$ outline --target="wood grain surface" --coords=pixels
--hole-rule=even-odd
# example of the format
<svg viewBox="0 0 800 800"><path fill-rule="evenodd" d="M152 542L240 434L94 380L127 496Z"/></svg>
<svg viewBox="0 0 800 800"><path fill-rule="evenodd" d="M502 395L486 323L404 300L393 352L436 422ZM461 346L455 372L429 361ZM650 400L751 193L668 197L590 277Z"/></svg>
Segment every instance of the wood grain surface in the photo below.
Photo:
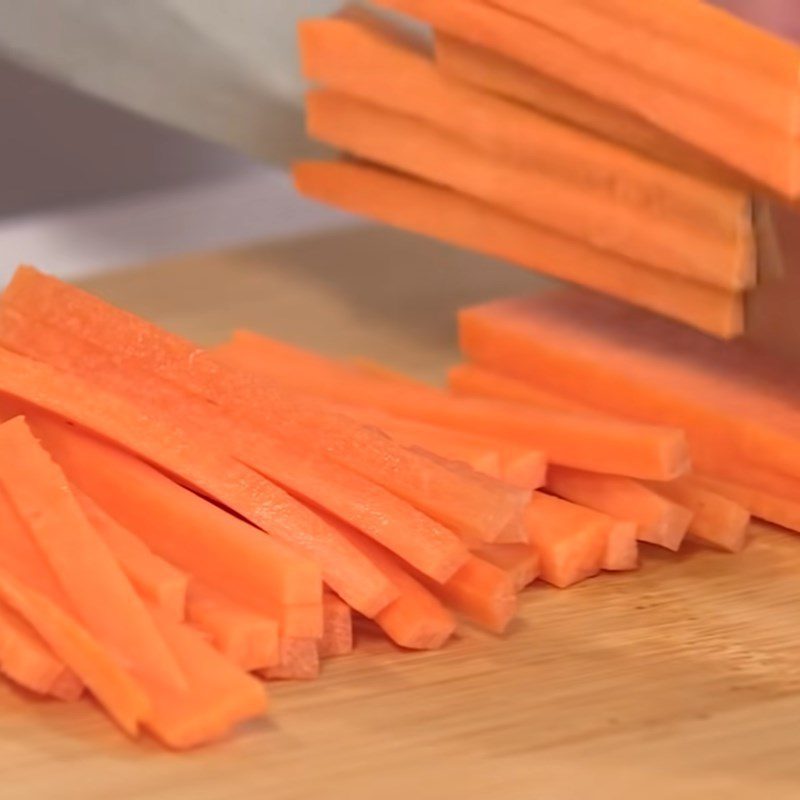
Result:
<svg viewBox="0 0 800 800"><path fill-rule="evenodd" d="M649 549L639 573L602 576L567 592L536 585L525 593L520 618L502 639L470 629L440 653L403 654L368 630L360 631L357 653L325 664L322 679L310 684L272 684L273 714L218 745L178 756L149 743L129 742L92 706L37 702L5 686L0 687L0 796L3 800L86 799L219 800L348 798L354 800L507 798L511 800L694 800L797 799L800 795L800 542L789 534L758 525L745 552L733 557L691 547L677 556ZM207 344L238 326L253 327L336 355L366 354L434 380L455 357L453 312L459 305L540 286L533 276L400 235L366 229L149 265L86 284L105 297Z"/></svg>

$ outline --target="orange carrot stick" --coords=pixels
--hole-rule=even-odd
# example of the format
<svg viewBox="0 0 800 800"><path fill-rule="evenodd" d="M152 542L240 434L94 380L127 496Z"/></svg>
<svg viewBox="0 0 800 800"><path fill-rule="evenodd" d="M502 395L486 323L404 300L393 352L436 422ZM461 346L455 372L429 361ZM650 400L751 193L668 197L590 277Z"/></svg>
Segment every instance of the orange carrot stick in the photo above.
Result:
<svg viewBox="0 0 800 800"><path fill-rule="evenodd" d="M455 633L456 625L454 618L431 591L409 574L405 566L397 558L373 541L341 521L331 520L332 524L337 524L343 535L381 570L398 592L398 597L375 617L375 622L395 644L408 649L438 649Z"/></svg>
<svg viewBox="0 0 800 800"><path fill-rule="evenodd" d="M325 658L349 654L353 648L352 616L349 606L337 596L327 591L323 597L323 607L324 629L319 644L319 654L321 658Z"/></svg>
<svg viewBox="0 0 800 800"><path fill-rule="evenodd" d="M688 531L692 517L692 511L669 500L638 482L624 477L594 473L554 466L548 471L547 488L559 497L602 512L620 519L634 521L637 525L637 538L641 541L655 544L677 552Z"/></svg>
<svg viewBox="0 0 800 800"><path fill-rule="evenodd" d="M686 95L699 97L713 105L764 125L783 135L796 136L800 131L800 99L796 75L787 81L776 81L746 66L717 57L701 47L688 46L682 42L660 36L613 14L603 13L582 2L540 0L534 5L521 0L489 0L491 4L565 36L603 57L609 57L661 85L673 87ZM708 38L713 38L724 13L720 12L706 21Z"/></svg>
<svg viewBox="0 0 800 800"><path fill-rule="evenodd" d="M215 740L226 734L238 723L262 715L267 709L267 695L261 683L238 668L217 652L196 632L156 611L154 617L160 633L167 643L187 678L188 687L186 691L177 692L158 685L147 685L152 702L152 711L144 718L144 724L151 733L167 746L177 749L186 749Z"/></svg>
<svg viewBox="0 0 800 800"><path fill-rule="evenodd" d="M740 296L656 270L598 250L503 212L483 202L391 172L368 166L346 163L302 162L294 166L294 182L301 194L392 225L514 263L554 277L576 283L671 317L718 336L730 338L743 332L743 306Z"/></svg>
<svg viewBox="0 0 800 800"><path fill-rule="evenodd" d="M276 679L297 680L312 680L318 677L320 668L318 639L294 638L285 637L280 640L279 663L264 670L260 670L259 674L268 680Z"/></svg>
<svg viewBox="0 0 800 800"><path fill-rule="evenodd" d="M735 292L754 285L755 259L751 242L712 236L667 218L654 217L639 207L620 203L536 168L495 157L425 122L328 90L315 90L306 97L306 124L311 137L351 154L484 201L500 209L565 236L599 249L678 276Z"/></svg>
<svg viewBox="0 0 800 800"><path fill-rule="evenodd" d="M628 474L639 477L676 476L686 470L687 451L682 434L679 430L632 425L611 419L575 415L477 399L456 399L429 387L389 385L382 381L354 375L339 363L320 359L317 365L295 355L296 350L261 336L261 357L253 366L275 380L285 381L295 389L315 393L332 401L377 408L386 412L428 423L531 445L545 451L552 462L606 472ZM228 348L237 346L233 341Z"/></svg>
<svg viewBox="0 0 800 800"><path fill-rule="evenodd" d="M499 98L495 93L476 90L441 73L436 64L417 49L399 41L397 36L369 20L333 18L305 20L300 24L299 39L304 74L309 80L348 95L421 120L439 128L501 160L535 168L552 177L559 177L581 188L631 206L657 218L672 219L730 238L751 235L751 220L746 193L695 178L690 172L678 171L617 146L604 139L554 121L550 107L547 117ZM551 83L545 97L551 100L559 95Z"/></svg>
<svg viewBox="0 0 800 800"><path fill-rule="evenodd" d="M112 554L86 518L68 487L64 474L33 435L22 417L0 424L0 450L13 457L13 468L0 469L0 480L17 512L68 596L79 617L89 630L118 657L133 665L150 679L178 689L185 687L184 676L152 622L151 617Z"/></svg>
<svg viewBox="0 0 800 800"><path fill-rule="evenodd" d="M738 552L745 546L747 530L750 520L750 512L744 506L708 489L691 475L672 482L651 484L651 489L672 501L692 511L693 515L688 531L690 538L728 552Z"/></svg>
<svg viewBox="0 0 800 800"><path fill-rule="evenodd" d="M161 610L166 615L177 622L183 621L185 615L186 597L189 579L186 574L155 554L135 535L122 526L85 493L73 488L73 492L87 518L117 560L130 581L142 598Z"/></svg>
<svg viewBox="0 0 800 800"><path fill-rule="evenodd" d="M794 165L796 148L792 140L756 123L741 120L732 113L658 84L612 60L594 54L578 43L549 30L480 2L457 0L378 0L378 5L408 13L440 30L514 59L550 77L568 84L610 104L632 112L691 145L721 160L749 177L790 198L797 197L800 186L800 174Z"/></svg>
<svg viewBox="0 0 800 800"><path fill-rule="evenodd" d="M278 624L275 620L258 613L232 600L221 593L194 580L190 585L186 613L188 622L194 627L206 634L214 648L234 664L246 671L251 672L275 665L279 660L279 635Z"/></svg>
<svg viewBox="0 0 800 800"><path fill-rule="evenodd" d="M445 76L476 88L523 104L528 108L622 146L627 150L642 154L686 174L725 186L741 185L743 180L730 169L629 111L608 104L559 80L530 68L519 62L438 31L435 36L436 64Z"/></svg>
<svg viewBox="0 0 800 800"><path fill-rule="evenodd" d="M263 426L268 418L270 432L311 452L324 452L327 456L390 491L454 530L477 533L504 529L512 520L520 518L527 495L511 487L458 473L397 445L375 430L348 419L322 404L240 371L227 368L192 344L69 286L29 269L19 269L14 281L3 294L3 306L90 343L99 343L109 353L125 353L126 364L177 386L182 392L203 397L249 425ZM311 519L305 526L314 529Z"/></svg>
<svg viewBox="0 0 800 800"><path fill-rule="evenodd" d="M4 568L0 567L0 598L31 625L59 658L84 682L107 712L127 734L136 735L141 721L150 713L151 705L142 685L125 671L107 649L97 642L88 631L44 595L23 583Z"/></svg>
<svg viewBox="0 0 800 800"><path fill-rule="evenodd" d="M481 547L474 552L478 557L502 569L510 576L517 592L521 590L533 582L539 576L539 554L527 544L489 544Z"/></svg>

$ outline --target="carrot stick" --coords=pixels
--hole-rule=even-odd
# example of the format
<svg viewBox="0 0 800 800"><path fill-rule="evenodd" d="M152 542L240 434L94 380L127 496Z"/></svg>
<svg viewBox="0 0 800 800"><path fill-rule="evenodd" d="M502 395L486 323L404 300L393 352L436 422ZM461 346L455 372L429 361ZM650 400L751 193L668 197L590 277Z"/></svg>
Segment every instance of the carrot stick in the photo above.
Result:
<svg viewBox="0 0 800 800"><path fill-rule="evenodd" d="M692 517L692 511L669 500L638 482L624 477L600 474L554 466L548 472L547 486L550 491L562 498L599 511L620 519L632 521L637 524L637 538L641 541L655 544L670 550L677 551L688 531Z"/></svg>
<svg viewBox="0 0 800 800"><path fill-rule="evenodd" d="M87 629L115 654L153 680L178 689L185 687L184 676L153 624L149 614L111 552L84 515L79 504L68 488L64 474L33 435L22 417L18 417L0 425L0 450L13 458L13 467L0 468L0 480L11 501Z"/></svg>
<svg viewBox="0 0 800 800"><path fill-rule="evenodd" d="M696 96L714 105L766 126L783 135L796 136L800 131L800 95L796 73L789 81L776 81L748 67L716 56L705 49L660 36L613 14L603 13L582 2L540 0L534 5L521 0L489 0L490 4L563 35L602 57L609 57L661 85L675 88L685 95ZM706 21L708 38L714 37L721 14Z"/></svg>
<svg viewBox="0 0 800 800"><path fill-rule="evenodd" d="M301 194L389 224L508 261L564 280L571 281L671 317L721 337L730 338L743 332L743 309L740 296L693 282L605 253L541 227L504 213L483 202L387 171L367 166L343 163L302 162L294 166L294 182Z"/></svg>
<svg viewBox="0 0 800 800"><path fill-rule="evenodd" d="M19 580L4 568L0 566L0 599L28 622L61 660L84 682L107 712L124 731L132 736L137 734L140 722L151 712L150 701L139 681L130 676L110 653L83 627L44 595Z"/></svg>
<svg viewBox="0 0 800 800"><path fill-rule="evenodd" d="M221 593L194 580L190 585L186 612L188 622L194 627L207 634L212 645L231 662L243 670L250 672L276 665L279 660L279 634L277 622L232 600Z"/></svg>
<svg viewBox="0 0 800 800"><path fill-rule="evenodd" d="M542 297L500 302L461 311L459 324L462 350L475 363L617 416L679 426L686 430L696 471L790 498L800 487L800 448L795 432L800 426L800 418L795 409L796 386L792 371L779 362L772 362L744 343L720 343L676 325L610 303L569 292L556 292Z"/></svg>
<svg viewBox="0 0 800 800"><path fill-rule="evenodd" d="M637 0L582 0L602 12L635 24L643 29L657 34L667 39L691 45L788 85L796 85L800 64L800 49L794 44L747 22L722 8L694 0L672 0L668 3L642 3Z"/></svg>
<svg viewBox="0 0 800 800"><path fill-rule="evenodd" d="M154 617L160 633L166 641L187 678L188 690L178 692L159 685L148 685L148 693L152 700L152 712L143 720L147 729L162 742L171 748L186 749L210 742L226 734L238 723L262 715L267 708L267 696L261 683L241 670L207 644L198 633L156 611Z"/></svg>
<svg viewBox="0 0 800 800"><path fill-rule="evenodd" d="M411 575L397 558L373 541L341 521L331 520L351 542L356 547L377 566L394 586L399 596L375 617L375 622L394 643L405 648L419 650L438 649L452 636L456 628L455 620L433 593Z"/></svg>
<svg viewBox="0 0 800 800"><path fill-rule="evenodd" d="M800 186L800 174L794 164L796 147L792 140L758 124L740 120L735 114L662 86L612 60L594 54L577 43L554 32L480 2L457 0L378 0L378 5L405 12L445 32L514 59L550 77L568 84L610 104L632 112L691 145L715 157L749 177L789 198L797 197Z"/></svg>
<svg viewBox="0 0 800 800"><path fill-rule="evenodd" d="M672 274L734 292L754 285L755 261L753 248L733 239L718 238L662 218L655 218L630 205L619 203L523 164L498 159L428 124L330 90L316 90L306 97L306 118L308 133L314 138L352 154L470 196L549 229L597 248Z"/></svg>
<svg viewBox="0 0 800 800"><path fill-rule="evenodd" d="M176 622L184 621L186 598L189 578L186 574L155 554L137 537L117 522L86 494L73 487L72 491L86 516L115 558L140 596Z"/></svg>
<svg viewBox="0 0 800 800"><path fill-rule="evenodd" d="M552 77L543 74L516 61L441 32L435 32L435 51L437 65L446 77L463 82L473 87L523 104L529 108L614 143L681 172L731 189L742 184L742 179L730 169L629 111L608 104Z"/></svg>
<svg viewBox="0 0 800 800"><path fill-rule="evenodd" d="M308 636L321 634L321 585L319 567L272 538L179 485L135 457L63 423L39 414L28 418L34 431L74 483L112 517L160 556L180 569L266 616L275 616L285 625L287 610L298 605L302 609L300 630Z"/></svg>
<svg viewBox="0 0 800 800"><path fill-rule="evenodd" d="M542 579L559 588L566 588L598 574L608 560L610 527L607 519L587 514L583 507L540 492L535 492L527 513L531 539L540 557L540 574Z"/></svg>
<svg viewBox="0 0 800 800"><path fill-rule="evenodd" d="M81 685L78 679L50 649L32 627L16 613L0 603L0 672L13 682L25 689L41 695L52 695L54 687L65 686L68 679L80 690Z"/></svg>
<svg viewBox="0 0 800 800"><path fill-rule="evenodd" d="M139 366L144 374L152 374L180 388L182 392L202 397L250 425L263 426L268 418L270 432L311 452L323 452L338 463L380 485L452 529L480 534L506 528L512 520L520 518L528 495L520 490L453 471L426 458L423 454L409 452L375 430L348 419L322 404L240 371L226 367L190 343L108 305L91 296L29 268L18 270L15 280L4 292L3 307L12 308L43 324L51 324L64 335L70 333L87 342L101 343L107 353L124 353L127 367ZM313 528L312 519L305 526Z"/></svg>
<svg viewBox="0 0 800 800"><path fill-rule="evenodd" d="M337 596L327 591L323 597L323 607L324 629L319 644L319 654L321 658L325 658L349 654L353 648L352 614L348 605Z"/></svg>
<svg viewBox="0 0 800 800"><path fill-rule="evenodd" d="M259 336L261 357L254 365L260 373L289 384L295 389L314 393L331 401L377 408L386 412L432 424L529 445L545 451L554 463L640 477L663 476L666 480L685 471L687 452L682 433L677 430L636 425L597 416L576 416L571 414L479 399L457 399L431 388L395 385L356 375L338 363L321 359L315 365L285 345ZM228 348L237 346L233 341Z"/></svg>
<svg viewBox="0 0 800 800"><path fill-rule="evenodd" d="M567 125L560 124L547 117L447 78L429 58L371 21L335 18L306 20L300 23L299 38L304 74L308 79L340 92L429 123L502 160L537 169L550 176L564 179L583 189L638 208L655 217L681 221L727 237L751 236L751 219L745 194L670 168Z"/></svg>
<svg viewBox="0 0 800 800"><path fill-rule="evenodd" d="M260 675L268 680L276 679L299 680L312 680L318 677L320 668L318 639L294 638L281 638L279 663L266 669L258 671Z"/></svg>
<svg viewBox="0 0 800 800"><path fill-rule="evenodd" d="M539 557L537 552L528 545L524 544L489 544L481 547L474 552L480 558L503 570L511 577L516 591L520 591L533 582L539 576Z"/></svg>
<svg viewBox="0 0 800 800"><path fill-rule="evenodd" d="M728 552L739 552L746 544L747 529L750 521L750 512L744 506L708 489L690 475L672 482L651 484L652 489L672 501L692 511L693 515L688 531L689 538Z"/></svg>

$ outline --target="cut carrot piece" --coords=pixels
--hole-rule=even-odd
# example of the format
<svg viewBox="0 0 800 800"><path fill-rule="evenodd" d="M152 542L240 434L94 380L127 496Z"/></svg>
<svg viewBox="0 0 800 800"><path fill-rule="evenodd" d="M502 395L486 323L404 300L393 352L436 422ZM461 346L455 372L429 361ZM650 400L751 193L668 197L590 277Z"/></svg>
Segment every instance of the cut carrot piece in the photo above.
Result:
<svg viewBox="0 0 800 800"><path fill-rule="evenodd" d="M522 406L477 399L456 399L430 387L392 384L356 375L340 364L319 358L315 367L305 358L295 356L296 349L260 336L262 358L253 364L261 373L288 383L296 389L315 393L332 401L378 408L382 411L432 424L508 440L517 444L526 443L545 451L552 462L573 466L641 477L660 475L665 480L686 470L688 454L682 432L676 429L641 426L611 419L575 415L549 410L538 410Z"/></svg>
<svg viewBox="0 0 800 800"><path fill-rule="evenodd" d="M185 612L188 576L168 562L156 555L136 536L123 527L86 494L76 489L72 489L86 517L106 544L141 597L159 609L168 617L178 622L183 621Z"/></svg>
<svg viewBox="0 0 800 800"><path fill-rule="evenodd" d="M443 584L434 584L427 579L421 578L435 595L441 598L444 603L472 622L493 633L502 634L506 629L517 612L517 599L514 579L507 572L491 563L473 555L467 563L450 580Z"/></svg>
<svg viewBox="0 0 800 800"><path fill-rule="evenodd" d="M126 663L133 665L152 680L180 689L185 686L184 677L152 622L151 617L112 554L86 518L77 501L70 491L63 473L33 435L22 417L18 417L0 425L0 449L13 457L13 468L0 469L0 480L31 536L38 546L86 628Z"/></svg>
<svg viewBox="0 0 800 800"><path fill-rule="evenodd" d="M156 611L154 617L160 633L166 641L187 678L188 690L178 692L159 686L148 685L148 692L153 702L152 712L143 719L145 727L163 743L175 749L186 749L213 741L228 733L236 724L264 714L267 707L267 695L261 683L241 670L219 654L194 631Z"/></svg>
<svg viewBox="0 0 800 800"><path fill-rule="evenodd" d="M192 344L67 285L29 269L19 269L13 282L3 294L3 310L11 309L41 323L53 325L59 332L101 344L108 353L124 353L127 365L179 387L182 392L205 398L246 423L262 427L268 418L270 432L311 452L324 452L335 461L378 484L457 532L491 532L505 528L513 519L520 519L527 496L513 487L454 472L419 453L411 453L372 428L362 426L317 401L241 371L228 368ZM288 521L285 508L280 509L284 527ZM313 529L312 519L304 526Z"/></svg>
<svg viewBox="0 0 800 800"><path fill-rule="evenodd" d="M797 384L793 371L778 361L773 362L744 342L722 343L676 325L599 298L568 291L551 293L538 297L492 303L462 311L459 322L462 351L475 363L620 417L680 426L687 433L696 471L789 498L798 491L800 471L800 417L796 405Z"/></svg>
<svg viewBox="0 0 800 800"><path fill-rule="evenodd" d="M555 78L543 74L516 61L437 31L435 38L436 62L446 76L523 104L543 114L596 135L684 172L724 185L741 184L741 180L729 169L633 113L606 103Z"/></svg>
<svg viewBox="0 0 800 800"><path fill-rule="evenodd" d="M84 682L108 713L127 734L136 735L140 723L150 710L150 702L141 685L120 667L116 659L77 622L46 597L18 580L4 568L0 568L0 598L31 625L59 658Z"/></svg>
<svg viewBox="0 0 800 800"><path fill-rule="evenodd" d="M67 702L73 702L79 699L83 696L85 687L83 682L72 670L65 667L62 673L53 684L50 689L50 695L60 700Z"/></svg>
<svg viewBox="0 0 800 800"><path fill-rule="evenodd" d="M44 695L51 694L54 686L64 684L68 674L75 677L53 653L31 626L16 613L0 603L0 672L16 684L30 691Z"/></svg>
<svg viewBox="0 0 800 800"><path fill-rule="evenodd" d="M692 477L699 485L747 509L752 516L796 532L800 532L800 504L797 500L778 496L751 487L741 486L719 478L704 475Z"/></svg>
<svg viewBox="0 0 800 800"><path fill-rule="evenodd" d="M747 529L750 521L750 513L744 506L706 488L693 477L689 476L672 482L651 484L652 489L672 501L692 511L693 515L688 531L689 537L704 544L708 544L728 552L738 552L745 546Z"/></svg>
<svg viewBox="0 0 800 800"><path fill-rule="evenodd" d="M208 635L213 646L230 661L246 671L254 671L275 665L279 660L279 636L278 623L273 619L257 613L230 599L223 594L193 580L189 590L187 609L187 621L193 626Z"/></svg>
<svg viewBox="0 0 800 800"><path fill-rule="evenodd" d="M312 680L318 677L320 668L319 657L319 643L317 639L292 638L281 638L279 663L259 672L263 677L269 680L275 679L298 680Z"/></svg>
<svg viewBox="0 0 800 800"><path fill-rule="evenodd" d="M423 650L440 648L452 635L457 627L453 617L432 592L411 576L403 564L394 556L376 543L341 521L331 520L351 542L357 548L376 565L393 584L399 596L375 617L375 622L395 644L405 648Z"/></svg>
<svg viewBox="0 0 800 800"><path fill-rule="evenodd" d="M399 41L394 31L386 31L386 26L362 20L335 18L306 20L300 23L299 40L305 77L324 86L429 123L506 162L533 167L549 176L565 179L576 186L639 209L655 217L681 221L729 237L751 236L751 220L746 193L692 177L547 117L483 91L477 91L443 75L434 63L417 49ZM547 91L547 99L558 92Z"/></svg>
<svg viewBox="0 0 800 800"><path fill-rule="evenodd" d="M554 466L548 471L547 488L559 497L602 512L614 517L635 522L638 527L636 536L639 540L677 551L688 531L692 517L692 511L669 500L638 482L624 477L594 473Z"/></svg>
<svg viewBox="0 0 800 800"><path fill-rule="evenodd" d="M535 491L526 516L530 532L530 539L540 558L540 574L542 579L559 588L565 588L598 574L605 560L609 537L607 524L600 518L587 518L582 507L557 498Z"/></svg>
<svg viewBox="0 0 800 800"><path fill-rule="evenodd" d="M526 165L498 159L422 121L328 90L315 90L306 97L306 124L311 137L357 156L465 194L549 229L597 248L680 277L729 290L741 290L752 285L755 279L754 248L733 238L715 237L665 218L654 217L633 205L623 204Z"/></svg>
<svg viewBox="0 0 800 800"><path fill-rule="evenodd" d="M407 13L447 33L516 60L550 77L568 84L594 97L644 118L666 132L715 157L749 177L790 198L798 195L800 173L794 164L796 147L791 139L758 124L739 118L736 114L652 81L612 59L603 58L556 32L532 23L483 3L454 0L378 0L377 4Z"/></svg>
<svg viewBox="0 0 800 800"><path fill-rule="evenodd" d="M180 569L257 611L281 619L285 609L298 605L315 615L302 626L306 636L320 635L322 627L320 570L316 565L260 531L175 483L148 465L132 456L63 423L38 414L28 416L33 429L73 482L116 520L160 556Z"/></svg>
<svg viewBox="0 0 800 800"><path fill-rule="evenodd" d="M321 658L325 658L349 654L353 648L352 616L349 606L332 593L328 592L323 595L323 607L324 629L319 644L319 654Z"/></svg>
<svg viewBox="0 0 800 800"><path fill-rule="evenodd" d="M542 0L534 4L521 0L490 0L491 4L558 33L603 57L609 57L633 70L662 84L673 87L685 94L699 97L713 105L724 108L764 125L785 136L796 136L800 131L800 99L796 75L789 81L776 81L745 66L715 56L702 49L657 35L620 17L603 13L582 2ZM708 38L714 37L722 11L715 18L710 15L706 21Z"/></svg>
<svg viewBox="0 0 800 800"><path fill-rule="evenodd" d="M534 581L539 576L539 554L527 544L489 544L481 547L474 552L478 557L502 569L511 577L516 591L520 591Z"/></svg>
<svg viewBox="0 0 800 800"><path fill-rule="evenodd" d="M641 265L595 249L534 224L502 212L483 202L388 171L349 163L302 162L294 166L294 182L301 194L389 224L511 262L561 279L574 282L681 321L721 337L730 338L743 332L743 304L740 296Z"/></svg>

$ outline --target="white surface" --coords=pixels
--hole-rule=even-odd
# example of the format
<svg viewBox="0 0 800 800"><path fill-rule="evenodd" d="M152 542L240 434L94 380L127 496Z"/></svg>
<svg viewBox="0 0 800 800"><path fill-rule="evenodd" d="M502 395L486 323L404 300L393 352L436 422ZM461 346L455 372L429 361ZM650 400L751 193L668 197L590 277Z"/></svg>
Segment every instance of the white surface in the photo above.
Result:
<svg viewBox="0 0 800 800"><path fill-rule="evenodd" d="M353 218L304 200L296 194L287 175L278 170L257 170L210 183L122 199L86 207L14 218L0 223L0 282L5 284L18 263L29 263L58 276L72 278L185 252L233 246L251 241L290 236L315 230L324 230L354 224Z"/></svg>

